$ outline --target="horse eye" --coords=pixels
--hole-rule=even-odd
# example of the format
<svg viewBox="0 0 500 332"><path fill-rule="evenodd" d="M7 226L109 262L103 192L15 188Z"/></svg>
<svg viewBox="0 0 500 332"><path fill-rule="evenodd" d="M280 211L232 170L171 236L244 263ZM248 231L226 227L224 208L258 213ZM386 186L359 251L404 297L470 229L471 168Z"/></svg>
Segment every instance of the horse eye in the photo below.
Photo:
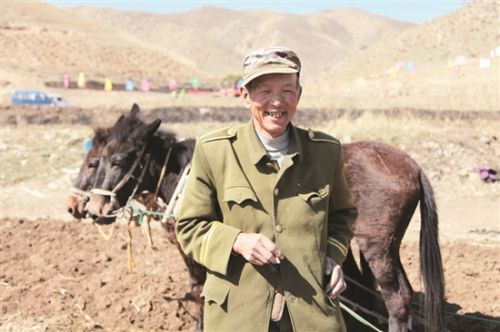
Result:
<svg viewBox="0 0 500 332"><path fill-rule="evenodd" d="M89 160L88 165L89 168L97 168L99 164L99 158L93 158Z"/></svg>
<svg viewBox="0 0 500 332"><path fill-rule="evenodd" d="M114 166L122 166L124 164L125 160L124 156L120 155L113 155L111 159L111 165Z"/></svg>

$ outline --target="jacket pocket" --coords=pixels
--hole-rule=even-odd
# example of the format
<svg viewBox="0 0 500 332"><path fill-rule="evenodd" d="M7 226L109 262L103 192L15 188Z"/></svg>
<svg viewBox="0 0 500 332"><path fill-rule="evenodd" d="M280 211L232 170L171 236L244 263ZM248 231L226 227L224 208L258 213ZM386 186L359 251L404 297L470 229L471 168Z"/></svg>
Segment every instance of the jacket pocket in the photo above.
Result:
<svg viewBox="0 0 500 332"><path fill-rule="evenodd" d="M224 190L224 194L223 201L228 203L233 202L239 205L248 200L248 201L252 201L257 202L257 198L253 190L247 187L231 187Z"/></svg>
<svg viewBox="0 0 500 332"><path fill-rule="evenodd" d="M304 200L307 204L314 208L319 207L324 200L328 197L329 197L330 189L330 185L328 184L323 187L318 190L319 191L315 191L304 193L299 193L298 196Z"/></svg>
<svg viewBox="0 0 500 332"><path fill-rule="evenodd" d="M229 285L219 281L215 279L208 279L202 291L201 296L205 298L205 303L210 304L215 303L222 307L225 305L227 298L229 293L230 287Z"/></svg>

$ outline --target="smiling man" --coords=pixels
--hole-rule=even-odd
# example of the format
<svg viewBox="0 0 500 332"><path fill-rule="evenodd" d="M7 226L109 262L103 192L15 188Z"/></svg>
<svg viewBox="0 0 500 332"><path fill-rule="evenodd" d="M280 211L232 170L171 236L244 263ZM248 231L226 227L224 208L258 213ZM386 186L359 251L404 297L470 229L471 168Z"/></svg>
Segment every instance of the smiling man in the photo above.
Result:
<svg viewBox="0 0 500 332"><path fill-rule="evenodd" d="M242 99L251 112L252 119L246 124L216 131L203 136L198 141L180 215L176 228L178 240L185 252L207 268L207 279L203 290L205 331L345 331L337 297L346 288L341 268L352 234L352 224L357 215L344 176L342 151L339 141L323 133L298 128L291 123L301 96L302 89L300 82L301 63L294 51L282 47L274 47L255 51L244 57Z"/></svg>

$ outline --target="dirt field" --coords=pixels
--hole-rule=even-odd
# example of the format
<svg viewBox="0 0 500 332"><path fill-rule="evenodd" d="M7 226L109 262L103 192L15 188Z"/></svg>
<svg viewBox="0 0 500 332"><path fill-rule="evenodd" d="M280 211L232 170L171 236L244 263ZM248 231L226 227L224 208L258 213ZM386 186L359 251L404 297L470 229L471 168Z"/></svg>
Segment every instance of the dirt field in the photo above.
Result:
<svg viewBox="0 0 500 332"><path fill-rule="evenodd" d="M103 240L93 225L72 222L65 210L65 200L82 158L81 147L82 139L91 135L91 126L110 125L123 110L107 109L40 109L0 108L1 130L0 152L1 156L0 287L0 331L169 331L194 329L194 304L182 298L188 290L187 273L175 248L167 242L164 230L157 225L152 229L157 251L151 251L139 229L134 229L134 251L137 264L135 273L127 272L125 230L118 227L110 241ZM483 163L499 170L500 143L496 135L500 124L500 113L456 113L394 110L367 114L357 111L312 111L298 120L301 124L330 132L344 141L375 138L391 143L408 152L421 164L433 183L439 206L443 261L445 269L448 321L450 331L500 331L500 198L500 183L485 183L479 180L474 167ZM181 136L196 136L209 130L246 120L245 110L195 108L188 109L148 110L148 118L161 117ZM403 243L402 259L414 289L420 291L418 275L418 237L420 228L418 214L412 222Z"/></svg>
<svg viewBox="0 0 500 332"><path fill-rule="evenodd" d="M30 221L19 219L3 219L1 225L0 249L2 253L1 259L0 286L2 290L0 297L0 331L158 331L193 330L195 309L191 301L181 300L188 290L187 273L175 248L165 240L163 229L155 229L153 235L158 251L151 251L139 229L134 230L134 251L137 264L135 274L127 271L126 236L125 230L118 228L110 241L103 240L93 225L72 222L66 223L55 220L41 219ZM470 319L469 315L486 319L499 318L499 297L497 291L500 287L498 249L460 242L446 243L442 248L445 265L450 331L495 331L495 325ZM404 246L402 251L412 284L418 286L417 268L418 246L414 241Z"/></svg>

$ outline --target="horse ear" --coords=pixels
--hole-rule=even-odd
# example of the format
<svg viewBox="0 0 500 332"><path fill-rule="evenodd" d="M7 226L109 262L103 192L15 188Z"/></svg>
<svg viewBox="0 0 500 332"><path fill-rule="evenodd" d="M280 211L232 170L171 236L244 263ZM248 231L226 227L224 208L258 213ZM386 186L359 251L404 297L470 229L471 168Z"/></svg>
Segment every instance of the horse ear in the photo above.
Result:
<svg viewBox="0 0 500 332"><path fill-rule="evenodd" d="M125 117L123 114L117 119L117 120L113 126L114 127L116 128L124 121Z"/></svg>
<svg viewBox="0 0 500 332"><path fill-rule="evenodd" d="M146 140L150 138L158 129L161 123L161 119L157 119L151 123L143 126L137 129L136 133L134 136L139 139L142 140Z"/></svg>
<svg viewBox="0 0 500 332"><path fill-rule="evenodd" d="M111 132L110 128L105 128L99 127L95 129L94 130L94 136L93 140L94 142L99 144L103 144L107 143L108 140L111 133Z"/></svg>
<svg viewBox="0 0 500 332"><path fill-rule="evenodd" d="M130 112L130 116L133 118L138 117L136 116L140 113L140 109L138 105L139 104L134 103Z"/></svg>
<svg viewBox="0 0 500 332"><path fill-rule="evenodd" d="M151 124L147 125L146 130L146 136L150 136L157 131L160 126L162 121L161 119L154 120Z"/></svg>

